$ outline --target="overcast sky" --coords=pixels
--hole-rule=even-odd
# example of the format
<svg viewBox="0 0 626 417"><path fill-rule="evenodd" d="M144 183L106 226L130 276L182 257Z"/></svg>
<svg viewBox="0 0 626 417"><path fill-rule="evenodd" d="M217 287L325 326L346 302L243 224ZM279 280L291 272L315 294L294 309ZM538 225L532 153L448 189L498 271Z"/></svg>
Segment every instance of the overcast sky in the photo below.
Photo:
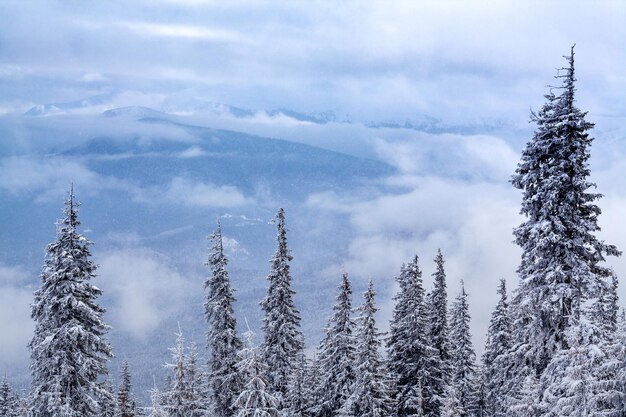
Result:
<svg viewBox="0 0 626 417"><path fill-rule="evenodd" d="M617 115L624 110L626 85L623 68L626 61L626 7L622 1L514 1L276 2L178 0L158 1L4 1L0 3L0 81L4 92L0 96L0 106L4 111L37 103L73 100L111 88L161 94L189 88L217 101L253 108L287 107L302 111L337 110L343 114L366 118L405 117L423 113L451 120L505 119L525 123L530 105L538 105L547 84L572 44L576 43L579 62L578 77L586 86L581 91L589 110L608 115Z"/></svg>
<svg viewBox="0 0 626 417"><path fill-rule="evenodd" d="M579 106L597 123L592 161L594 179L606 196L601 202L603 238L626 250L626 190L624 184L626 145L626 1L354 1L266 2L182 0L154 1L0 1L0 116L20 114L37 104L66 102L106 93L114 106L160 106L167 97L191 96L251 109L287 108L302 112L334 111L353 120L407 120L429 115L451 124L502 123L507 127L496 134L474 135L451 134L437 135L406 131L374 131L361 126L268 124L266 120L236 121L232 128L378 158L398 167L398 175L385 180L387 185L404 191L386 195L361 193L345 196L322 193L309 196L306 204L322 216L327 211L345 213L355 234L343 266L362 279L395 271L417 250L427 265L439 246L446 249L450 277L466 279L473 300L474 328L481 342L495 298L495 290L485 296L484 280L493 284L506 275L512 288L520 251L512 242L511 228L519 224L519 193L508 184L527 134L530 107L537 109L570 47L575 43ZM93 192L110 189L129 190L128 184L97 176L79 161L45 162L45 166L16 159L0 160L0 190L33 190L33 204L54 186L58 195L72 176L79 172ZM14 350L24 357L23 347L30 334L28 315L29 290L23 287L33 266L7 265L0 258L0 318L19 313L19 319L0 321L0 331L15 335ZM149 277L160 271L158 282L166 286L185 279L146 248L135 248L135 275ZM114 275L118 264L132 262L122 253L104 253L101 273ZM169 188L179 190L221 190L209 184L191 184L173 178ZM86 136L106 128L109 134L127 134L124 124L97 126L98 121L83 132ZM155 328L159 323L139 323L129 327L136 332ZM257 200L231 190L239 205ZM626 261L622 259L613 263L620 276L626 276ZM112 318L120 320L133 312L112 309ZM74 130L67 119L54 132ZM391 311L390 300L381 300L385 315ZM340 265L329 265L328 275L336 275ZM8 145L17 138L3 136L0 144ZM54 127L37 119L42 131ZM157 305L145 300L149 313ZM626 298L626 285L621 287L622 300ZM458 284L451 284L452 296Z"/></svg>

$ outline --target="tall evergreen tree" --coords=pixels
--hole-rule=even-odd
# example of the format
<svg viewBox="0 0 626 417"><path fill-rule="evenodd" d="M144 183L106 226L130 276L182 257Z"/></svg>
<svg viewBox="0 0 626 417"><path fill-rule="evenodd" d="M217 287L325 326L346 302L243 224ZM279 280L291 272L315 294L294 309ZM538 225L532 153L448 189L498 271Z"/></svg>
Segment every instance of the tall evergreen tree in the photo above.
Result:
<svg viewBox="0 0 626 417"><path fill-rule="evenodd" d="M430 371L425 385L431 390L432 394L428 402L427 407L430 416L437 417L441 416L442 399L446 397L446 391L451 379L451 348L449 338L448 316L447 305L448 305L446 275L444 265L444 259L440 248L435 258L436 269L433 274L434 286L429 298L429 314L428 321L430 325L429 332L430 346L435 350L430 362Z"/></svg>
<svg viewBox="0 0 626 417"><path fill-rule="evenodd" d="M0 386L0 417L16 417L20 416L20 407L19 400L18 396L14 393L10 385L6 376L5 376Z"/></svg>
<svg viewBox="0 0 626 417"><path fill-rule="evenodd" d="M604 392L604 397L600 397L599 399L610 405L610 409L618 411L614 412L606 413L607 417L623 417L626 413L626 318L623 310L621 316L618 320L616 330L615 338L607 349L610 359L601 370L601 373L610 375L613 378L607 378L606 382L600 387Z"/></svg>
<svg viewBox="0 0 626 417"><path fill-rule="evenodd" d="M168 414L164 406L165 401L164 400L164 394L155 386L150 390L151 406L151 411L148 417L168 417Z"/></svg>
<svg viewBox="0 0 626 417"><path fill-rule="evenodd" d="M207 405L207 400L205 378L205 374L200 367L198 361L198 354L196 345L193 341L189 347L186 362L186 369L185 376L187 380L186 384L188 388L188 401L190 413L190 417L199 417L209 415L209 408Z"/></svg>
<svg viewBox="0 0 626 417"><path fill-rule="evenodd" d="M306 396L309 394L307 384L307 379L308 375L307 368L307 361L304 352L301 352L297 363L292 372L289 382L288 393L286 398L290 408L287 412L292 417L305 417L309 415L308 411L310 399Z"/></svg>
<svg viewBox="0 0 626 417"><path fill-rule="evenodd" d="M105 310L97 304L97 299L101 294L101 290L91 284L90 280L95 276L96 265L91 259L90 247L92 243L76 230L80 223L77 216L77 205L72 190L65 204L64 217L58 225L56 241L48 246L41 278L41 287L35 292L31 315L35 322L35 334L30 343L32 384L32 412L39 417L57 416L78 417L96 417L100 412L97 400L104 389L98 381L99 377L107 373L107 364L112 355L111 347L105 337L109 327L104 323L102 316Z"/></svg>
<svg viewBox="0 0 626 417"><path fill-rule="evenodd" d="M278 409L279 403L278 399L268 392L268 386L263 376L266 372L262 369L264 365L258 359L252 343L252 332L248 331L244 336L246 336L246 346L240 353L240 361L237 366L245 377L245 384L243 390L234 402L235 415L238 417L277 417L281 414Z"/></svg>
<svg viewBox="0 0 626 417"><path fill-rule="evenodd" d="M452 348L451 355L452 374L450 385L455 398L458 402L458 407L461 416L471 416L475 414L477 406L476 402L477 398L477 382L478 382L475 362L476 358L472 343L469 323L470 323L469 307L465 290L464 285L462 286L461 292L453 304L450 313L450 339Z"/></svg>
<svg viewBox="0 0 626 417"><path fill-rule="evenodd" d="M354 332L356 324L352 318L352 289L348 274L344 272L333 309L334 313L328 323L325 336L320 344L319 355L320 378L317 413L318 417L332 417L337 413L351 395L356 375L355 371L356 349Z"/></svg>
<svg viewBox="0 0 626 417"><path fill-rule="evenodd" d="M180 328L177 337L176 345L170 349L172 362L165 365L172 373L173 377L170 385L164 393L164 409L169 417L192 417L192 404L190 404L190 392L187 373L188 369L187 358L185 352L185 340Z"/></svg>
<svg viewBox="0 0 626 417"><path fill-rule="evenodd" d="M135 417L136 413L136 402L132 393L132 387L129 369L127 361L124 361L121 368L120 375L120 384L117 396L117 417Z"/></svg>
<svg viewBox="0 0 626 417"><path fill-rule="evenodd" d="M111 380L107 377L102 386L103 387L97 400L99 404L100 409L99 417L115 417L118 415L118 411L117 400Z"/></svg>
<svg viewBox="0 0 626 417"><path fill-rule="evenodd" d="M400 417L416 415L425 411L414 409L418 403L423 407L427 405L432 407L425 407L429 412L433 410L437 401L433 398L435 394L431 390L423 388L433 388L427 383L434 379L430 374L433 356L438 354L429 344L427 313L424 302L425 294L422 281L422 274L418 265L418 259L416 255L408 265L403 265L397 280L399 287L399 293L394 297L395 303L390 329L390 335L388 341L389 367L395 381L395 412ZM416 387L423 387L419 391Z"/></svg>
<svg viewBox="0 0 626 417"><path fill-rule="evenodd" d="M501 278L498 290L500 298L492 314L490 325L488 331L484 352L482 356L482 375L484 387L484 403L485 415L496 417L506 417L508 405L506 401L506 393L505 389L508 375L506 375L508 354L511 347L511 325L505 280Z"/></svg>
<svg viewBox="0 0 626 417"><path fill-rule="evenodd" d="M391 414L391 400L389 396L389 388L386 383L384 364L379 351L381 343L380 338L381 334L378 330L374 315L378 310L375 304L375 293L372 281L370 281L367 290L364 294L364 304L359 308L360 316L358 320L356 376L352 394L343 406L339 414L343 416L358 417L385 417Z"/></svg>
<svg viewBox="0 0 626 417"><path fill-rule="evenodd" d="M594 350L588 353L594 357L592 374L587 377L593 377L593 402L592 407L595 414L605 417L623 417L626 413L626 386L621 376L626 368L624 339L620 334L620 325L617 318L618 312L617 279L614 273L596 299L594 299L586 315L589 322L582 330L586 330L588 334L586 350Z"/></svg>
<svg viewBox="0 0 626 417"><path fill-rule="evenodd" d="M538 378L557 351L567 350L569 346L565 334L570 325L576 320L573 316L573 301L579 294L584 300L595 295L602 279L610 276L610 270L601 265L607 255L620 255L616 247L598 240L594 233L600 230L596 221L602 210L594 203L602 195L588 191L596 185L587 180L590 174L588 162L592 140L588 132L594 125L585 120L586 113L576 108L575 99L574 51L572 46L571 54L567 56L568 66L560 71L556 78L562 80L558 96L552 91L545 95L546 102L537 114L532 114L532 120L538 125L533 137L527 144L511 183L523 193L521 213L527 218L514 232L517 244L522 248L522 257L518 272L520 280L515 301L514 334L515 374L522 375L521 370L528 365Z"/></svg>
<svg viewBox="0 0 626 417"><path fill-rule="evenodd" d="M539 416L540 408L538 403L539 399L539 382L536 377L534 372L528 372L522 379L521 389L515 393L519 396L510 404L508 415L512 417L535 417Z"/></svg>
<svg viewBox="0 0 626 417"><path fill-rule="evenodd" d="M540 411L542 416L563 416L582 417L600 415L599 404L596 400L596 390L598 383L596 376L596 371L605 359L605 355L599 347L601 340L601 330L581 314L577 313L576 322L570 324L566 332L567 349L560 349L554 355L542 375L540 381L540 388L543 392Z"/></svg>
<svg viewBox="0 0 626 417"><path fill-rule="evenodd" d="M306 401L305 414L308 416L316 416L317 407L320 402L321 390L320 391L321 381L321 374L318 357L315 354L314 356L307 366L305 382L305 395Z"/></svg>
<svg viewBox="0 0 626 417"><path fill-rule="evenodd" d="M442 417L463 417L467 415L467 411L465 407L463 407L459 398L456 386L454 385L447 386L445 398L440 412Z"/></svg>
<svg viewBox="0 0 626 417"><path fill-rule="evenodd" d="M267 367L267 379L271 392L278 397L281 402L280 410L289 408L290 404L285 404L289 383L293 369L297 366L299 355L302 351L304 346L304 339L300 327L300 313L296 308L293 300L294 292L291 287L292 280L289 263L292 259L287 243L284 209L280 208L276 216L277 228L277 250L270 262L271 268L267 279L269 283L267 294L261 304L265 316L263 320L263 327L264 339L260 349L261 359Z"/></svg>
<svg viewBox="0 0 626 417"><path fill-rule="evenodd" d="M207 264L210 268L211 274L205 283L208 293L205 305L205 314L209 329L207 333L207 344L210 356L208 363L210 400L215 417L233 417L232 405L239 394L241 390L243 382L237 369L238 353L242 347L242 343L236 332L236 322L233 305L235 300L227 269L228 260L224 252L220 223L217 229L210 237L212 244Z"/></svg>

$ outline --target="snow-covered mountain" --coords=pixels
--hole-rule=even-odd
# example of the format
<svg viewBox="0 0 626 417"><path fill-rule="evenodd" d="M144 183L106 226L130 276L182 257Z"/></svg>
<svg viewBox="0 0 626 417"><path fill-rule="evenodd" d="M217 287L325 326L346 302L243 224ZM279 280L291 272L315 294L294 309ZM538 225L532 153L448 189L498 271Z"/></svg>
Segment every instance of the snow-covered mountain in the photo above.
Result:
<svg viewBox="0 0 626 417"><path fill-rule="evenodd" d="M309 112L285 108L267 109L252 109L219 102L207 98L182 94L173 94L157 99L142 99L132 95L135 101L151 101L151 107L136 104L124 106L118 105L128 99L114 93L107 93L69 102L36 105L23 114L30 116L43 116L78 113L99 113L104 110L106 116L126 114L138 117L148 117L148 112L160 112L158 118L166 115L191 116L208 116L221 118L250 120L259 118L285 120L322 125L330 123L347 124L360 124L370 128L405 129L430 133L459 133L468 134L490 132L508 127L501 120L482 120L463 123L449 123L428 114L417 114L404 118L375 120L354 118L335 110L328 110Z"/></svg>

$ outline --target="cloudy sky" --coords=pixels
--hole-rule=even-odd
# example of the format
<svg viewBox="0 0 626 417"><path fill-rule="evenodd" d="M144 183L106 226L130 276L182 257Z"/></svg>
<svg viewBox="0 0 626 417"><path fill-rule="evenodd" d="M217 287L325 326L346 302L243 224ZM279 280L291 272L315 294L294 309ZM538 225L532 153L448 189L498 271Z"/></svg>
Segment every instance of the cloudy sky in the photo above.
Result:
<svg viewBox="0 0 626 417"><path fill-rule="evenodd" d="M515 1L274 2L178 0L158 1L1 1L0 11L0 151L0 188L3 198L27 199L35 206L58 198L72 177L79 176L91 194L121 192L146 205L162 199L201 208L222 206L228 194L228 207L273 205L257 191L248 194L233 184L211 184L174 176L160 188L140 188L120 177L110 178L94 173L84 161L54 158L43 161L12 154L62 140L80 141L106 131L110 135L149 137L158 133L131 123L110 124L91 117L113 107L142 106L183 114L195 123L281 138L383 161L397 168L396 174L383 180L376 192L360 189L350 193L314 192L302 204L323 222L329 215L342 215L351 231L345 259L319 272L333 277L343 267L363 281L371 275L381 283L416 251L429 263L438 247L445 249L450 278L465 280L471 294L477 344L481 343L495 297L494 284L504 275L512 286L520 252L512 243L511 229L519 223L519 195L507 182L533 129L528 123L530 108L538 108L571 46L575 43L579 105L596 125L592 162L593 178L606 196L602 201L602 237L624 249L626 245L626 188L622 179L626 168L626 5L620 1ZM99 258L102 276L112 278L108 293L120 295L111 310L111 320L121 329L138 335L155 330L164 319L163 299L169 296L181 303L190 287L185 272L144 243L147 236L123 236L124 249L104 246ZM0 260L0 333L14 335L11 342L0 343L0 356L23 359L30 332L28 313L33 267L10 258ZM194 116L184 104L199 99L254 110L288 109L307 114L334 111L338 121L349 120L354 123L310 124L260 113L243 120ZM89 97L101 98L71 110L73 118L22 120L20 115L39 104L78 102ZM370 129L367 123L418 121L430 118L452 128L437 134L406 129ZM183 157L193 157L202 152L185 133L171 126L168 135L191 144ZM139 279L133 283L115 281L121 265L127 265ZM46 140L15 134L27 123L31 131L46 132ZM390 314L390 291L384 292L382 316ZM621 276L626 276L626 263L622 258L612 264ZM123 297L129 292L140 295L148 284L152 290L142 299ZM5 243L14 237L0 232Z"/></svg>
<svg viewBox="0 0 626 417"><path fill-rule="evenodd" d="M4 111L37 103L70 101L111 87L157 95L188 89L196 90L217 101L250 108L286 107L306 112L332 109L359 118L407 117L422 113L453 120L504 119L525 122L530 104L535 106L564 54L576 42L581 65L578 74L587 87L580 92L590 110L614 117L624 106L624 48L626 12L622 2L546 1L511 2L476 1L316 2L185 1L29 2L4 0L0 5L0 75L3 91L0 106Z"/></svg>

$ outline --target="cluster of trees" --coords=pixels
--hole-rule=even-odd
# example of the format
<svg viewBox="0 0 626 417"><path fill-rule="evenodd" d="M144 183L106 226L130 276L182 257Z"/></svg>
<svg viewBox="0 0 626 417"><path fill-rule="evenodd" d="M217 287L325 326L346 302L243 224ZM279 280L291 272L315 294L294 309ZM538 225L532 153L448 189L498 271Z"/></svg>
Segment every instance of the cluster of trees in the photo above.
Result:
<svg viewBox="0 0 626 417"><path fill-rule="evenodd" d="M527 218L515 231L516 242L522 249L522 260L518 270L519 284L509 301L504 279L498 284L499 301L493 312L484 351L479 364L472 344L468 298L464 287L452 303L448 303L446 276L441 250L436 256L432 291L425 290L417 255L401 268L396 280L399 288L388 333L383 335L376 324L375 293L371 281L359 307L353 309L352 288L348 274L343 273L331 317L314 358L306 357L299 312L294 304L284 210L277 212L277 250L271 261L267 293L261 304L264 314L261 343L255 347L250 330L241 338L234 312L235 293L231 285L219 226L211 237L212 245L207 264L211 272L206 281L207 366L200 365L196 346L186 344L181 333L172 352L170 376L161 389L153 388L151 408L139 409L133 395L127 363L122 366L117 394L105 374L112 351L105 337L109 327L102 321L103 309L95 302L101 291L89 283L96 270L89 253L90 242L75 230L79 224L73 193L68 198L56 241L49 246L32 313L37 326L30 347L32 362L32 389L29 401L17 399L6 380L0 387L0 417L24 415L47 417L135 416L147 413L155 417L278 417L323 417L592 416L626 416L626 321L617 306L617 277L605 264L605 256L620 256L618 249L597 239L600 194L590 192L588 160L592 125L575 105L574 49L565 68L556 76L564 82L545 96L547 102L533 118L538 128L523 153L511 183L523 192L522 212Z"/></svg>

